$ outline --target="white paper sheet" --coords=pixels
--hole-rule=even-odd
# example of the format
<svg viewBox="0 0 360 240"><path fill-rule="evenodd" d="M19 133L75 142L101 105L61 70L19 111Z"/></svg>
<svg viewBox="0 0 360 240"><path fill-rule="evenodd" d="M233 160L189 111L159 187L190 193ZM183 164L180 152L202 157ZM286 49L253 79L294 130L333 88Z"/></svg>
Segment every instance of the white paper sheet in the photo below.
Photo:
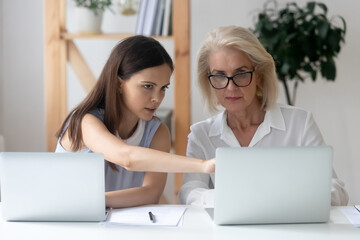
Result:
<svg viewBox="0 0 360 240"><path fill-rule="evenodd" d="M163 205L159 206L145 206L129 208L117 209L112 209L108 218L107 222L112 224L116 224L134 226L168 226L175 227L180 225L182 221L181 221L186 208L185 206L178 206L172 205L166 206ZM152 212L155 216L155 222L151 221L149 216L149 212Z"/></svg>
<svg viewBox="0 0 360 240"><path fill-rule="evenodd" d="M355 208L347 208L342 210L342 212L355 227L360 228L360 213L358 209L360 209L360 206L358 205L357 205L353 207Z"/></svg>

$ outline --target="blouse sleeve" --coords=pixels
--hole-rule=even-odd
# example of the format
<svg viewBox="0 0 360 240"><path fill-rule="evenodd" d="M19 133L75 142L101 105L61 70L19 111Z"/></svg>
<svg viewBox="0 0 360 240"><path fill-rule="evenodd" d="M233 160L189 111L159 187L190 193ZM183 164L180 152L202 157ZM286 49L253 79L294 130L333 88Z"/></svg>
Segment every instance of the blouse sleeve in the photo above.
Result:
<svg viewBox="0 0 360 240"><path fill-rule="evenodd" d="M213 197L214 192L211 180L210 174L198 173L186 173L183 177L183 184L179 192L179 197L180 203L189 205L208 206L213 206L214 196ZM203 151L200 146L196 143L194 133L190 133L188 139L187 156L201 159L205 159L205 155Z"/></svg>
<svg viewBox="0 0 360 240"><path fill-rule="evenodd" d="M307 117L303 136L303 145L306 146L314 146L325 145L325 143L322 136L320 131L311 113L309 113ZM348 201L348 195L343 182L339 179L337 177L335 170L333 169L332 179L331 200L331 205L335 206L342 205L347 205Z"/></svg>

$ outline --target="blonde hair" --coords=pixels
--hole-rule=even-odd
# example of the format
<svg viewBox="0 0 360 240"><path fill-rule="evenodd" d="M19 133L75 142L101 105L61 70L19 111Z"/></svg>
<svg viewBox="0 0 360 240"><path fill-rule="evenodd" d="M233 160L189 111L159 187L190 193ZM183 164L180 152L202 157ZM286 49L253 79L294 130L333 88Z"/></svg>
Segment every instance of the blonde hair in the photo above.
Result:
<svg viewBox="0 0 360 240"><path fill-rule="evenodd" d="M261 86L258 86L256 95L262 103L262 108L266 110L272 107L277 102L278 88L278 83L274 61L272 57L264 48L255 35L248 30L244 28L236 26L226 26L217 28L209 33L198 54L198 83L206 105L212 112L217 111L217 107L219 104L215 95L215 89L212 88L208 80L208 74L210 73L209 62L209 57L213 50L221 48L232 48L244 52L252 62L255 70L254 72L261 80Z"/></svg>

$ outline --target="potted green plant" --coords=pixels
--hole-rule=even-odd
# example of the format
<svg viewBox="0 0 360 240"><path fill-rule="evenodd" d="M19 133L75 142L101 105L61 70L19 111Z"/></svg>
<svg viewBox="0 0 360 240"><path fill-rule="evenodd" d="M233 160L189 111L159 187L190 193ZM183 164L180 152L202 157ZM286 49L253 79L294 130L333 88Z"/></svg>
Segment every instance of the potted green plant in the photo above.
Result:
<svg viewBox="0 0 360 240"><path fill-rule="evenodd" d="M295 101L297 87L299 81L303 82L306 78L310 78L315 82L319 73L327 80L334 81L336 76L336 65L334 59L341 50L341 44L345 42L346 24L345 20L340 16L336 16L330 20L327 16L327 7L324 3L314 2L308 2L305 7L301 8L295 3L287 3L284 8L278 8L277 1L269 1L265 3L263 10L259 14L255 23L255 28L253 31L267 50L273 57L275 61L278 77L283 84L288 104L294 105ZM290 95L288 81L295 80L292 97ZM336 19L341 20L337 22L339 26L334 23Z"/></svg>
<svg viewBox="0 0 360 240"><path fill-rule="evenodd" d="M112 2L111 0L74 0L76 7L75 12L77 24L77 31L80 33L97 33L101 32L101 26L103 13L106 9L110 9Z"/></svg>

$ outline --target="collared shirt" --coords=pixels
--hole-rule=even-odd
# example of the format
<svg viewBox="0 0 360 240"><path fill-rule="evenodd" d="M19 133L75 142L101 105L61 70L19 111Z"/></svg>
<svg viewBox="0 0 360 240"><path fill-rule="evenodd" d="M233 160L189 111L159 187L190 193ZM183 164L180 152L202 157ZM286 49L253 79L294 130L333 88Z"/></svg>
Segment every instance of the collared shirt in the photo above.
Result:
<svg viewBox="0 0 360 240"><path fill-rule="evenodd" d="M266 111L264 121L259 125L248 147L291 146L316 146L325 145L322 135L310 112L300 108L278 104ZM210 159L215 158L215 152L217 147L241 147L233 132L227 123L227 112L224 111L219 114L191 126L191 132L188 137L187 156L203 159ZM203 206L213 206L214 196L213 191L215 179L215 174L192 173L184 174L183 184L180 190L179 195L180 202L184 204L193 204ZM337 177L335 171L333 171L332 186L332 205L346 205L348 201L348 196L343 183Z"/></svg>

